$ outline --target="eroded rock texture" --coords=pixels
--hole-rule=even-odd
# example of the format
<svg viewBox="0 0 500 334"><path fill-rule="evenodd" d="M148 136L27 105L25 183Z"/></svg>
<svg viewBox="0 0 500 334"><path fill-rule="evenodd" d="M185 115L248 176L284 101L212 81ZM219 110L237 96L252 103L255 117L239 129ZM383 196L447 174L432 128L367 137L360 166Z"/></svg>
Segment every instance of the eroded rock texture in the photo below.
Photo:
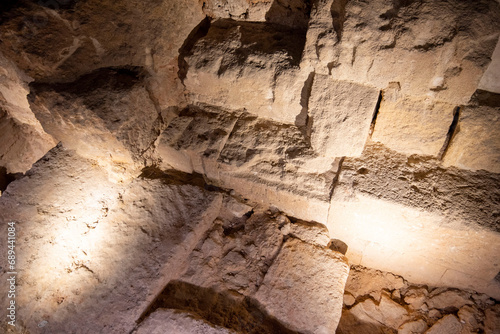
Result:
<svg viewBox="0 0 500 334"><path fill-rule="evenodd" d="M7 223L16 222L16 327L1 315L1 332L34 333L495 333L499 331L500 269L500 123L499 66L500 4L495 0L466 1L454 0L369 1L349 0L278 0L26 1L0 4L0 205L1 249L7 250ZM5 282L11 270L4 255L0 257L0 279ZM11 298L2 298L1 310L5 310Z"/></svg>

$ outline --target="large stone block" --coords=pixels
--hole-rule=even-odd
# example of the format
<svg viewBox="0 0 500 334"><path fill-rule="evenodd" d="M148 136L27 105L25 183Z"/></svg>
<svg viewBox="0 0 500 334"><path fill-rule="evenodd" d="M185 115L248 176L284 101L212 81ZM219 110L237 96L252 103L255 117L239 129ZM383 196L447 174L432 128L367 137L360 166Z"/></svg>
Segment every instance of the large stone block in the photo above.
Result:
<svg viewBox="0 0 500 334"><path fill-rule="evenodd" d="M452 104L465 104L476 90L479 82L490 61L498 36L500 9L496 1L482 1L478 3L464 3L460 1L392 2L380 0L366 2L321 0L313 5L302 66L314 68L318 74L330 74L338 80L346 80L383 89L391 82L401 82L403 94L422 97L430 96Z"/></svg>
<svg viewBox="0 0 500 334"><path fill-rule="evenodd" d="M500 94L500 38L491 57L491 63L489 64L487 69L483 75L479 83L478 87L479 89L498 94Z"/></svg>
<svg viewBox="0 0 500 334"><path fill-rule="evenodd" d="M345 81L338 81L327 75L315 75L309 102L309 126L311 134L311 145L315 152L322 156L329 157L356 156L360 155L365 145L369 132L372 119L379 95L379 89Z"/></svg>
<svg viewBox="0 0 500 334"><path fill-rule="evenodd" d="M296 126L283 124L243 113L231 113L215 108L202 109L190 107L173 120L165 131L161 134L157 151L162 161L161 167L165 169L174 168L190 173L194 171L204 175L215 184L227 189L232 189L243 196L256 202L272 204L291 215L303 219L322 222L326 221L331 190L339 165L340 159L318 156L310 147L300 129Z"/></svg>
<svg viewBox="0 0 500 334"><path fill-rule="evenodd" d="M267 273L261 286L257 292L256 298L270 314L287 325L293 330L318 334L334 333L338 325L342 309L344 289L349 270L346 258L341 254L328 249L308 244L296 239L290 239L284 245L275 261Z"/></svg>
<svg viewBox="0 0 500 334"><path fill-rule="evenodd" d="M495 173L500 173L500 135L500 108L480 107L471 107L467 106L460 110L460 116L457 130L445 155L443 163L447 166L455 166L463 169L476 170L486 170Z"/></svg>
<svg viewBox="0 0 500 334"><path fill-rule="evenodd" d="M184 58L188 67L184 82L189 92L190 102L205 103L235 110L244 108L252 114L292 124L301 110L300 99L304 80L298 68L305 37L301 31L291 31L280 26L267 23L236 22L231 20L218 20L211 24L207 34L196 42Z"/></svg>
<svg viewBox="0 0 500 334"><path fill-rule="evenodd" d="M23 173L30 169L33 164L58 143L43 130L42 126L33 113L30 108L27 98L29 91L28 82L33 80L26 75L12 62L7 59L0 53L0 166L5 167L8 173Z"/></svg>
<svg viewBox="0 0 500 334"><path fill-rule="evenodd" d="M380 142L389 148L402 153L409 155L413 154L438 156L446 141L448 131L453 120L454 112L454 106L447 103L436 101L430 98L424 99L417 99L407 96L400 95L400 88L398 82L383 92L383 96L377 116L372 139L374 141Z"/></svg>

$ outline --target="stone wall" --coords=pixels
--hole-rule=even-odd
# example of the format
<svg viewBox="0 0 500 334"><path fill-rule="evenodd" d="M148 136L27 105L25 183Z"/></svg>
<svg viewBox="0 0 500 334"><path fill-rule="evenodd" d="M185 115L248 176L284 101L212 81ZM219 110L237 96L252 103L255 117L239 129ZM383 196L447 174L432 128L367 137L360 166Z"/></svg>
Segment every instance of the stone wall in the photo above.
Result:
<svg viewBox="0 0 500 334"><path fill-rule="evenodd" d="M353 0L125 1L25 1L2 4L0 22L0 225L16 220L19 227L19 325L34 333L77 332L139 333L169 331L237 333L334 333L342 313L338 332L420 333L498 331L500 228L500 113L499 66L500 5L497 0L463 1L457 0L363 1ZM341 301L349 266L355 266L347 282L343 312ZM376 287L366 291L354 281L372 282ZM6 264L0 261L2 278L6 275Z"/></svg>

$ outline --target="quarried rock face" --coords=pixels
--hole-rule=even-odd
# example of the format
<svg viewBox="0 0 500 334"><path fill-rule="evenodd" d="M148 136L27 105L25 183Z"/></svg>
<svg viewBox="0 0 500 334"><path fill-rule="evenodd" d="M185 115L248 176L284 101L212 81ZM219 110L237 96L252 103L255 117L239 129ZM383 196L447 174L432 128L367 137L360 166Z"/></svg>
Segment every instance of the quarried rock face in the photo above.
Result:
<svg viewBox="0 0 500 334"><path fill-rule="evenodd" d="M440 288L424 285L417 285L391 273L378 271L358 266L354 266L346 283L345 293L353 299L345 298L342 316L337 332L338 334L373 333L421 334L426 333L466 333L489 332L497 328L494 323L500 319L496 313L497 308L496 301L483 294L471 291L445 288Z"/></svg>
<svg viewBox="0 0 500 334"><path fill-rule="evenodd" d="M496 1L423 0L413 1L280 0L58 1L6 1L0 8L0 226L15 222L18 227L18 327L33 333L144 333L148 332L217 333L335 333L366 333L498 333L499 266L500 240L499 71L500 4ZM0 275L5 283L6 258L0 257ZM348 278L348 259L355 269ZM0 238L0 248L6 247L6 238ZM387 272L363 269L361 265Z"/></svg>
<svg viewBox="0 0 500 334"><path fill-rule="evenodd" d="M53 147L58 143L45 132L40 124L31 111L27 100L27 96L29 92L28 83L31 79L0 53L0 148L0 166L6 169L6 173L23 173L30 169L33 163L39 159Z"/></svg>

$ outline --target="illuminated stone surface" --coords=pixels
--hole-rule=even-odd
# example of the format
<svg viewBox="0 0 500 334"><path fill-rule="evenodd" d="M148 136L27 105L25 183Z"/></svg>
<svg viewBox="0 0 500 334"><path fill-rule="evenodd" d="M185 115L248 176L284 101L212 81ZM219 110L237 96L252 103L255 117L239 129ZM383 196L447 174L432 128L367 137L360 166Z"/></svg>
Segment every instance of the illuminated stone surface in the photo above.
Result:
<svg viewBox="0 0 500 334"><path fill-rule="evenodd" d="M154 331L264 333L334 333L345 300L337 333L392 333L456 331L492 333L498 332L500 218L498 116L498 37L500 29L500 5L497 0L461 1L238 0L234 1L161 0L149 2L83 1L4 1L0 6L0 227L13 220L19 223L19 333L127 333ZM338 251L345 253L353 269L343 292L347 265ZM0 256L0 279L5 282L5 256Z"/></svg>

